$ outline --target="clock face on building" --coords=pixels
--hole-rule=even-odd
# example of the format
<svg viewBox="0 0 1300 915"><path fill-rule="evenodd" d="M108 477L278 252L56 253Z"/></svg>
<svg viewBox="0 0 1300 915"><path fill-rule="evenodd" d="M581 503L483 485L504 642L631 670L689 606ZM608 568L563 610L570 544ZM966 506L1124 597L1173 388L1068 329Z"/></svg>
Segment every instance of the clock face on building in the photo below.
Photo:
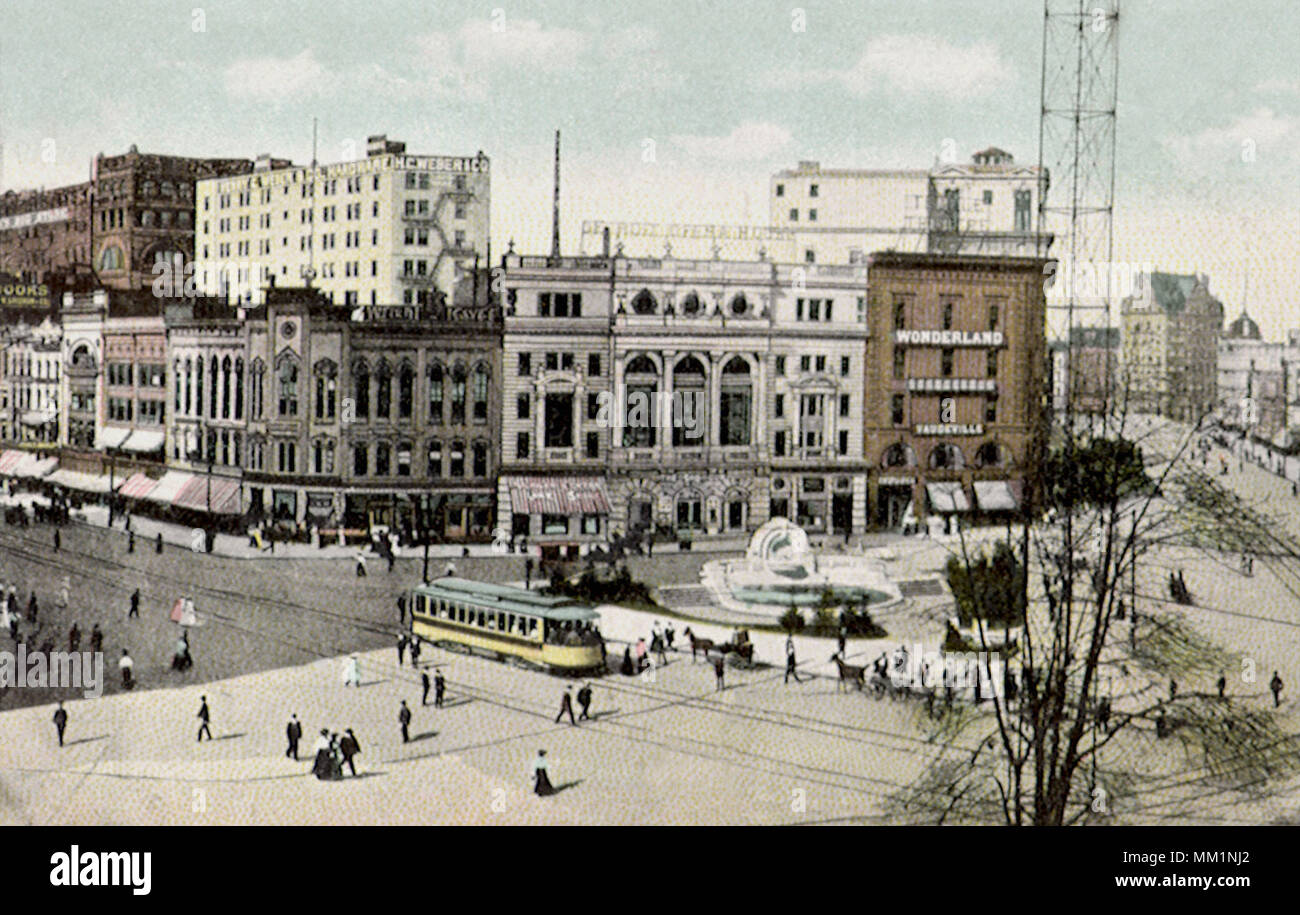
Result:
<svg viewBox="0 0 1300 915"><path fill-rule="evenodd" d="M285 321L281 327L281 335L286 339L292 338L296 332L296 326L294 322L290 321Z"/></svg>

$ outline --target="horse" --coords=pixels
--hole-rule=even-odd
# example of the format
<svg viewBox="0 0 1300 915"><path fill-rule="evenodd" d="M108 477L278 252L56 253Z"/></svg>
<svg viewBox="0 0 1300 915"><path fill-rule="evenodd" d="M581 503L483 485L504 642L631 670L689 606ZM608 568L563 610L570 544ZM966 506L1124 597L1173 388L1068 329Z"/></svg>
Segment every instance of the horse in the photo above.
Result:
<svg viewBox="0 0 1300 915"><path fill-rule="evenodd" d="M695 663L697 650L702 651L707 659L709 652L717 647L715 642L709 639L697 638L689 626L685 628L684 633L690 641L692 650L692 659Z"/></svg>
<svg viewBox="0 0 1300 915"><path fill-rule="evenodd" d="M865 667L845 664L840 654L836 653L830 659L836 663L839 673L839 679L837 683L837 692L841 691L847 681L851 682L859 691L864 688Z"/></svg>

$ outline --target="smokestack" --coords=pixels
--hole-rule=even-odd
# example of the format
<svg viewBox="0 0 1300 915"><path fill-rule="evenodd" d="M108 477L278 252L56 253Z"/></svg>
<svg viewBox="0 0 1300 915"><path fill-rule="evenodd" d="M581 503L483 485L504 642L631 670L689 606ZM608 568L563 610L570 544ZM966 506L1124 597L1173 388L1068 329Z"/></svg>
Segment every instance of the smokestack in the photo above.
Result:
<svg viewBox="0 0 1300 915"><path fill-rule="evenodd" d="M605 226L602 231L602 248L603 258L609 259L611 251L610 246L610 226Z"/></svg>
<svg viewBox="0 0 1300 915"><path fill-rule="evenodd" d="M560 132L557 128L555 135L554 181L553 198L553 231L551 256L557 260L560 256L560 212L559 208L560 194Z"/></svg>

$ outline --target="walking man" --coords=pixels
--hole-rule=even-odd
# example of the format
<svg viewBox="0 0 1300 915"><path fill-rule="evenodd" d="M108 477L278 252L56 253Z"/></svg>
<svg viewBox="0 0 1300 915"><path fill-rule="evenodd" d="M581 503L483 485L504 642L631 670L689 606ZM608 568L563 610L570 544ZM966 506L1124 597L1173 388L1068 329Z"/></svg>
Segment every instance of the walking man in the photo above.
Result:
<svg viewBox="0 0 1300 915"><path fill-rule="evenodd" d="M140 591L137 586L134 590L130 598L130 608L128 614L128 619L134 617L139 617L140 595Z"/></svg>
<svg viewBox="0 0 1300 915"><path fill-rule="evenodd" d="M714 669L716 681L716 690L721 691L725 689L724 678L724 660L723 655L719 654L715 659L714 664Z"/></svg>
<svg viewBox="0 0 1300 915"><path fill-rule="evenodd" d="M53 547L55 552L59 552L61 548L61 537L59 529L55 528L53 535Z"/></svg>
<svg viewBox="0 0 1300 915"><path fill-rule="evenodd" d="M426 707L431 685L431 683L427 671L422 671L421 674L422 696L421 705Z"/></svg>
<svg viewBox="0 0 1300 915"><path fill-rule="evenodd" d="M1171 678L1169 686L1170 701L1174 701L1176 699L1177 691L1177 684L1175 679Z"/></svg>
<svg viewBox="0 0 1300 915"><path fill-rule="evenodd" d="M585 682L576 695L581 709L579 720L590 720L589 715L589 708L592 698L592 690L589 682Z"/></svg>
<svg viewBox="0 0 1300 915"><path fill-rule="evenodd" d="M124 647L119 663L119 667L123 688L128 690L133 688L134 683L133 678L133 661L129 655L128 650Z"/></svg>
<svg viewBox="0 0 1300 915"><path fill-rule="evenodd" d="M409 639L409 643L412 667L418 669L419 667L419 659L421 651L420 642L417 637L413 636Z"/></svg>
<svg viewBox="0 0 1300 915"><path fill-rule="evenodd" d="M673 650L675 631L671 622L669 622L666 627L664 634L667 648L669 650Z"/></svg>
<svg viewBox="0 0 1300 915"><path fill-rule="evenodd" d="M359 657L354 652L345 662L344 669L343 686L352 685L359 688L360 684Z"/></svg>
<svg viewBox="0 0 1300 915"><path fill-rule="evenodd" d="M399 720L403 743L409 743L409 727L412 717L412 715L404 699L402 700L399 715Z"/></svg>
<svg viewBox="0 0 1300 915"><path fill-rule="evenodd" d="M70 628L68 639L69 641L69 652L75 652L79 650L81 635L78 625L75 621Z"/></svg>
<svg viewBox="0 0 1300 915"><path fill-rule="evenodd" d="M298 746L302 736L302 728L301 724L297 718L296 714L292 714L286 729L286 733L288 744L285 756L298 760Z"/></svg>
<svg viewBox="0 0 1300 915"><path fill-rule="evenodd" d="M784 684L787 684L792 676L797 684L801 682L797 674L797 665L795 648L792 637L788 637L786 644L786 664Z"/></svg>
<svg viewBox="0 0 1300 915"><path fill-rule="evenodd" d="M399 625L404 625L405 614L406 610L406 596L405 593L398 595L397 602L399 613Z"/></svg>
<svg viewBox="0 0 1300 915"><path fill-rule="evenodd" d="M555 720L558 724L566 713L570 717L571 724L576 725L576 721L572 706L571 688L567 687L561 701L560 710Z"/></svg>
<svg viewBox="0 0 1300 915"><path fill-rule="evenodd" d="M1217 687L1218 695L1221 699L1225 697L1226 679L1222 671L1217 681Z"/></svg>
<svg viewBox="0 0 1300 915"><path fill-rule="evenodd" d="M129 553L133 553L135 549L135 535L133 531L129 531L128 550Z"/></svg>
<svg viewBox="0 0 1300 915"><path fill-rule="evenodd" d="M163 554L163 537L160 531L156 540L156 554Z"/></svg>
<svg viewBox="0 0 1300 915"><path fill-rule="evenodd" d="M201 705L197 716L201 722L198 732L198 742L201 742L205 733L207 734L209 741L213 740L209 725L210 723L210 714L205 695L201 697Z"/></svg>
<svg viewBox="0 0 1300 915"><path fill-rule="evenodd" d="M101 652L103 643L103 634L97 622L93 625L90 637L90 650L95 653Z"/></svg>
<svg viewBox="0 0 1300 915"><path fill-rule="evenodd" d="M1283 682L1278 673L1275 669L1270 682L1270 689L1273 694L1275 702L1275 708L1280 707L1280 695L1283 689Z"/></svg>
<svg viewBox="0 0 1300 915"><path fill-rule="evenodd" d="M356 577L366 577L366 558L363 552L358 550L356 557Z"/></svg>
<svg viewBox="0 0 1300 915"><path fill-rule="evenodd" d="M339 749L343 759L343 764L347 765L353 777L357 775L353 758L361 752L359 743L350 727L341 738L339 744Z"/></svg>
<svg viewBox="0 0 1300 915"><path fill-rule="evenodd" d="M397 641L397 648L399 667L403 665L405 652L407 645L407 641L406 636L403 634L398 636Z"/></svg>
<svg viewBox="0 0 1300 915"><path fill-rule="evenodd" d="M443 707L445 692L445 679L443 674L440 669L436 671L434 684L435 688L435 707L439 708Z"/></svg>
<svg viewBox="0 0 1300 915"><path fill-rule="evenodd" d="M64 747L64 734L66 729L68 717L66 710L64 709L63 702L59 702L56 710L53 715L53 721L56 727L60 747Z"/></svg>

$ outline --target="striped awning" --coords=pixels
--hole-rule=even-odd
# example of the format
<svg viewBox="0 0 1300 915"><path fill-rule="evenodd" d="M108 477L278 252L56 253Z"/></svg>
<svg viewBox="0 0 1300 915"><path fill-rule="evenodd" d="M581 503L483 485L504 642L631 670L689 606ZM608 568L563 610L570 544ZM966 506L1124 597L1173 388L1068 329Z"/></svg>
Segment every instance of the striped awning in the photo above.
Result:
<svg viewBox="0 0 1300 915"><path fill-rule="evenodd" d="M605 480L595 477L516 477L508 481L512 512L520 514L551 514L564 515L589 514L609 514L611 510Z"/></svg>
<svg viewBox="0 0 1300 915"><path fill-rule="evenodd" d="M143 473L135 473L119 487L118 494L127 498L146 498L158 481L154 480Z"/></svg>
<svg viewBox="0 0 1300 915"><path fill-rule="evenodd" d="M9 449L0 454L0 474L7 475L12 475L13 468L23 461L29 456L29 452L13 449Z"/></svg>
<svg viewBox="0 0 1300 915"><path fill-rule="evenodd" d="M191 481L195 479L194 475L180 471L168 470L150 491L143 497L150 501L166 505L172 505L177 494Z"/></svg>
<svg viewBox="0 0 1300 915"><path fill-rule="evenodd" d="M226 477L201 475L192 477L176 494L172 501L173 506L201 512L209 512L209 507L212 514L236 515L241 512L240 485L238 480Z"/></svg>
<svg viewBox="0 0 1300 915"><path fill-rule="evenodd" d="M60 468L52 473L45 481L80 491L101 494L106 494L112 490L110 477L106 475L89 474L64 468Z"/></svg>
<svg viewBox="0 0 1300 915"><path fill-rule="evenodd" d="M961 483L953 481L927 483L927 494L929 498L931 510L941 514L969 511L970 505Z"/></svg>

